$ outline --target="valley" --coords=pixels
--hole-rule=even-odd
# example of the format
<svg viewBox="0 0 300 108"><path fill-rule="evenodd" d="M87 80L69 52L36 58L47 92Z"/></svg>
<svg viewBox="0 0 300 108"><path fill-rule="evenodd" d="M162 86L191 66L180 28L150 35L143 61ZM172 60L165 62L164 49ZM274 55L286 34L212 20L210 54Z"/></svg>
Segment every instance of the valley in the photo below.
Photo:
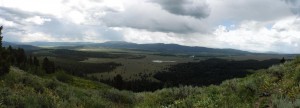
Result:
<svg viewBox="0 0 300 108"><path fill-rule="evenodd" d="M115 48L115 46L129 46L134 43L118 42L107 42L102 45L96 44L83 44L72 46L64 46L40 47L42 49L32 50L28 50L28 55L35 56L41 61L46 57L53 61L57 70L62 70L69 74L108 84L112 86L116 87L115 80L116 76L120 75L125 86L116 88L137 91L151 91L164 88L162 87L177 87L180 85L207 86L211 84L219 84L223 81L231 78L244 77L250 74L255 70L267 68L275 64L279 64L281 59L284 58L287 60L292 59L297 55L287 54L269 54L245 52L241 53L234 53L236 52L243 52L241 51L235 51L231 53L226 52L222 53L217 51L219 53L208 52L196 52L198 53L190 52L182 53L180 49L179 51L173 50L173 51L178 53L172 53L160 52L156 50L143 50L135 49L130 47L126 48ZM159 45L153 43L152 49L159 49ZM237 65L236 64L244 63L248 67ZM179 46L183 48L188 46ZM146 45L150 46L152 45L148 44ZM209 48L205 48L206 51ZM137 85L134 87L131 85Z"/></svg>
<svg viewBox="0 0 300 108"><path fill-rule="evenodd" d="M12 63L9 72L0 77L1 94L0 102L2 107L15 106L38 107L109 107L117 108L148 107L210 107L212 108L220 106L231 107L251 107L256 106L260 107L269 105L280 106L287 104L291 106L298 106L294 104L289 104L290 101L297 102L292 100L297 92L297 86L293 85L298 79L297 68L299 59L293 54L275 54L253 53L249 52L243 53L223 53L203 52L199 53L190 52L184 53L174 50L178 53L169 53L152 50L144 50L123 48L97 47L88 45L82 46L64 46L42 47L26 45L25 49L30 46L35 48L23 50L22 45L12 46L21 48L15 49L8 47L7 49L12 55L16 53L16 61L10 59ZM42 62L33 62L31 58L37 58L33 60ZM280 97L280 95L285 95L288 97ZM292 91L288 90L290 88L294 89ZM18 96L11 95L18 94Z"/></svg>

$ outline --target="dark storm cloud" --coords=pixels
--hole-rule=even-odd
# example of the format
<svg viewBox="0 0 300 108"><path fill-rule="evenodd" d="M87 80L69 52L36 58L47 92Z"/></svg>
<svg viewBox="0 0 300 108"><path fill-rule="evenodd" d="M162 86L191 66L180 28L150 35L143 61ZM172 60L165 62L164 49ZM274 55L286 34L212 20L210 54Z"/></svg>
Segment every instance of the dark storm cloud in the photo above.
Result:
<svg viewBox="0 0 300 108"><path fill-rule="evenodd" d="M297 0L284 0L285 2L290 3L297 3L299 1Z"/></svg>
<svg viewBox="0 0 300 108"><path fill-rule="evenodd" d="M284 0L290 7L291 10L294 14L299 15L300 15L300 1L298 0Z"/></svg>
<svg viewBox="0 0 300 108"><path fill-rule="evenodd" d="M126 7L125 11L115 12L108 12L105 16L101 18L105 24L111 27L125 27L139 29L145 30L153 32L163 32L167 33L170 32L184 34L197 32L201 32L203 33L208 31L206 26L205 28L206 23L198 19L191 17L183 16L169 13L169 12L163 10L159 7L158 6L153 4L154 3L143 3L145 4L140 4L137 6Z"/></svg>
<svg viewBox="0 0 300 108"><path fill-rule="evenodd" d="M208 17L210 13L210 9L208 3L207 5L206 0L151 0L154 2L159 4L166 10L171 13L179 15L188 16L194 17L199 19Z"/></svg>

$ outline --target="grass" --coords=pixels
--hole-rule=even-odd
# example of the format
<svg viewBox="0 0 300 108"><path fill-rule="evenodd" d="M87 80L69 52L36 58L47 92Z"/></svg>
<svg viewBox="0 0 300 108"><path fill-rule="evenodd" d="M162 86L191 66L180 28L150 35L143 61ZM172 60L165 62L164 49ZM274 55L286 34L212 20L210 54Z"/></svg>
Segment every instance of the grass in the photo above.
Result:
<svg viewBox="0 0 300 108"><path fill-rule="evenodd" d="M89 74L89 76L96 76L100 79L111 79L117 75L118 74L122 75L122 77L126 80L131 80L140 79L139 74L150 74L154 75L157 71L162 70L168 67L177 63L182 63L186 62L193 61L191 58L177 57L170 57L160 56L150 55L146 55L146 58L140 59L127 59L123 58L115 59L107 59L95 58L91 58L87 60L86 60L82 62L93 63L98 63L113 62L122 64L123 65L116 68L116 69L110 72L99 73ZM177 62L175 63L155 63L151 62L154 60L173 60ZM150 77L150 80L157 80L152 77Z"/></svg>
<svg viewBox="0 0 300 108"><path fill-rule="evenodd" d="M140 74L144 75L145 74L151 74L149 78L148 79L148 80L157 81L156 79L151 76L152 75L153 75L158 71L166 68L170 65L173 65L177 63L194 62L193 58L189 58L189 56L164 56L156 55L155 56L156 52L148 52L129 50L114 49L106 48L100 48L98 49L75 49L78 51L83 51L80 53L85 53L86 55L98 53L104 53L108 55L112 54L113 55L127 55L129 56L125 56L116 58L107 58L85 57L81 57L84 58L88 58L86 59L81 61L77 61L77 59L72 59L58 56L51 52L56 49L38 50L32 54L37 55L41 62L42 60L46 55L51 60L56 62L56 65L62 65L75 66L80 65L77 67L82 67L82 65L85 65L85 67L90 67L97 68L96 64L97 65L108 63L112 63L123 64L120 66L115 67L117 68L110 71L105 72L101 71L97 72L90 69L88 69L92 71L87 76L100 79L103 80L111 79L117 75L119 74L122 75L123 79L129 81L129 80L133 80L140 79ZM167 60L176 61L176 63L155 63L151 62L154 60ZM143 56L142 58L127 58L130 57L140 57ZM99 70L101 69L97 69L95 70Z"/></svg>

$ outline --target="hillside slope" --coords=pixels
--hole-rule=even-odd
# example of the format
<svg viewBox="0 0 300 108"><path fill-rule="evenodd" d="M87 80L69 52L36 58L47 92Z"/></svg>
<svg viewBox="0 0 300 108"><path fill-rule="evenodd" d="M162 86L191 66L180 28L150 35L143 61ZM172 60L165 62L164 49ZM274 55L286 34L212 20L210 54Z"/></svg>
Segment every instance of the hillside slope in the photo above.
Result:
<svg viewBox="0 0 300 108"><path fill-rule="evenodd" d="M10 46L14 48L22 48L26 50L26 51L37 50L42 49L40 48L35 46L22 44L18 44L9 42L5 42L4 40L3 45L5 47L9 47Z"/></svg>
<svg viewBox="0 0 300 108"><path fill-rule="evenodd" d="M116 107L131 107L132 102L134 94L130 92L123 91L119 91L108 86L104 84L78 78L74 77L71 83L63 83L57 80L57 78L48 76L46 77L41 77L30 74L16 68L12 67L10 73L0 77L0 107L37 108L76 108L80 107L91 108L102 108L109 107L107 108Z"/></svg>
<svg viewBox="0 0 300 108"><path fill-rule="evenodd" d="M260 70L255 73L244 78L241 78L224 81L221 85L218 86L212 85L208 87L197 88L189 87L182 87L178 88L166 89L161 90L154 93L141 93L144 97L145 100L138 105L144 106L148 106L155 107L160 106L180 108L183 107L214 108L224 107L225 108L263 108L267 107L282 108L291 108L300 107L300 88L299 84L300 80L300 56L294 60L280 65L270 67L270 69Z"/></svg>
<svg viewBox="0 0 300 108"><path fill-rule="evenodd" d="M134 107L139 108L158 108L162 107L167 108L204 108L217 108L221 107L230 108L243 108L264 107L287 108L300 107L300 88L299 84L300 80L300 58L296 58L295 60L279 65L268 68L270 69L260 70L255 73L244 78L239 78L225 81L221 84L217 86L213 85L206 87L192 87L188 86L176 88L167 88L153 92L147 92L135 93L127 91L120 91L101 83L94 82L78 78L72 76L74 80L64 83L59 81L54 77L41 77L30 74L14 68L12 68L9 74L0 77L0 103L1 107L26 107L30 108L41 107L57 107L61 108L80 107L96 108L103 107L130 108Z"/></svg>

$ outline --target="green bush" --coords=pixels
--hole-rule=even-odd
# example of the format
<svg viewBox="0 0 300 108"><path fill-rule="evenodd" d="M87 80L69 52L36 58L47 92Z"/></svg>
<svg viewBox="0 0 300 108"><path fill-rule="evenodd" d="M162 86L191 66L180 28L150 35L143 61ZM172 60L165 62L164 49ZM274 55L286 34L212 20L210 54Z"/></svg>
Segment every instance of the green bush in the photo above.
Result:
<svg viewBox="0 0 300 108"><path fill-rule="evenodd" d="M63 71L57 71L55 74L57 80L65 83L71 83L73 81L73 77L67 74Z"/></svg>
<svg viewBox="0 0 300 108"><path fill-rule="evenodd" d="M111 90L107 90L103 91L102 96L109 101L111 101L115 103L120 103L124 104L131 105L136 101L135 98L134 94L132 92L126 91L120 91L116 89L109 89Z"/></svg>

